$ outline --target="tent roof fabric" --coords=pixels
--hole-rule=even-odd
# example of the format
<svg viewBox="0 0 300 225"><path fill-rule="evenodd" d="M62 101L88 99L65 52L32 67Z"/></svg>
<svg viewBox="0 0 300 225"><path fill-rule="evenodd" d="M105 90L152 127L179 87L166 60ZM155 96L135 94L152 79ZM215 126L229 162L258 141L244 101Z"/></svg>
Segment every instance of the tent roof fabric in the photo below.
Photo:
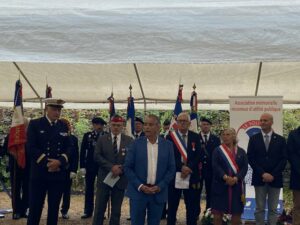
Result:
<svg viewBox="0 0 300 225"><path fill-rule="evenodd" d="M199 102L206 103L228 103L228 96L243 95L255 96L259 65L258 63L236 64L136 64L140 80L140 84L132 64L66 64L44 63L17 63L41 97L45 97L46 76L49 85L53 88L53 97L62 98L68 102L81 103L105 103L113 90L116 102L126 102L129 95L129 84L133 86L132 93L136 100L143 104L145 96L146 103L167 103L174 102L177 95L179 82L184 83L183 96L185 103L189 101L194 83L195 83ZM257 95L277 95L284 96L284 103L299 103L300 89L295 87L300 87L300 63L263 63L258 88ZM2 62L0 65L0 77L1 81L0 96L0 101L11 101L13 97L15 81L19 78L19 73L15 66L11 63L6 63ZM23 98L29 100L37 97L25 81L21 78L23 85ZM141 89L144 93L143 97Z"/></svg>
<svg viewBox="0 0 300 225"><path fill-rule="evenodd" d="M11 101L13 96L14 83L20 74L12 62L16 62L41 97L44 97L46 78L53 91L53 96L62 98L69 102L105 102L113 89L116 101L125 102L129 94L128 85L132 84L134 97L141 103L162 103L173 102L176 97L179 82L184 84L184 101L189 101L192 85L196 83L199 101L209 103L221 103L228 102L228 95L255 95L257 86L257 95L283 95L285 103L299 103L300 89L294 87L299 87L300 81L300 0L205 0L150 0L88 0L84 1L76 0L63 1L53 0L46 2L38 0L13 0L0 3L0 101ZM23 95L28 101L37 97L24 81ZM263 62L261 77L258 76L259 61Z"/></svg>
<svg viewBox="0 0 300 225"><path fill-rule="evenodd" d="M164 0L101 0L70 0L66 1L52 0L47 2L36 0L13 0L0 2L0 61L83 63L211 63L234 62L283 61L300 61L300 0Z"/></svg>

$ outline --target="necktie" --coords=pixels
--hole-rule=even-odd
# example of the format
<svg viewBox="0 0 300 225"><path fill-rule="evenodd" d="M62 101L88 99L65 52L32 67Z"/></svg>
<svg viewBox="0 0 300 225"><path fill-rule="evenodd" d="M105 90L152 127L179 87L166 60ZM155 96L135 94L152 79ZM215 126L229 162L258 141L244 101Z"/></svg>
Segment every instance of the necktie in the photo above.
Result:
<svg viewBox="0 0 300 225"><path fill-rule="evenodd" d="M186 147L187 145L187 136L188 135L184 134L183 133L182 138L185 144Z"/></svg>
<svg viewBox="0 0 300 225"><path fill-rule="evenodd" d="M117 136L114 136L113 141L113 149L115 154L119 153L118 152L117 143Z"/></svg>
<svg viewBox="0 0 300 225"><path fill-rule="evenodd" d="M54 126L55 124L56 123L52 121L51 124L51 126Z"/></svg>
<svg viewBox="0 0 300 225"><path fill-rule="evenodd" d="M269 136L268 135L264 135L265 139L264 143L265 143L266 150L268 151L270 140L269 141Z"/></svg>
<svg viewBox="0 0 300 225"><path fill-rule="evenodd" d="M138 134L135 134L135 135L136 140L139 136Z"/></svg>
<svg viewBox="0 0 300 225"><path fill-rule="evenodd" d="M206 146L207 144L207 140L208 142L207 138L207 134L204 134L204 140Z"/></svg>

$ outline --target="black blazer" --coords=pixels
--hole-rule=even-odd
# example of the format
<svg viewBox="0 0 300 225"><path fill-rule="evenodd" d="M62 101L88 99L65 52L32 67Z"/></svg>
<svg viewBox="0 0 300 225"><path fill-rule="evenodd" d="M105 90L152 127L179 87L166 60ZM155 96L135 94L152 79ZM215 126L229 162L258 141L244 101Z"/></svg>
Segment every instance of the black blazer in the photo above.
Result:
<svg viewBox="0 0 300 225"><path fill-rule="evenodd" d="M217 147L221 144L219 138L211 133L207 142L207 144L205 147L205 141L202 137L201 132L199 135L200 139L202 156L201 162L202 166L201 172L201 176L206 179L212 179L212 173L213 175L212 169L213 171L212 162L212 156L215 149Z"/></svg>
<svg viewBox="0 0 300 225"><path fill-rule="evenodd" d="M69 166L69 161L71 157L71 142L70 137L68 134L68 129L66 124L59 120L57 122L54 126L51 126L46 117L42 117L38 119L31 120L28 127L27 136L27 145L28 155L30 162L30 179L47 180L65 180L67 176L67 169ZM49 158L57 159L61 162L60 171L58 172L48 172L47 164Z"/></svg>
<svg viewBox="0 0 300 225"><path fill-rule="evenodd" d="M190 131L188 131L187 157L188 159L187 161L187 165L192 171L192 173L190 179L190 185L196 184L198 185L200 181L199 170L199 164L201 156L201 146L199 137L197 133ZM181 160L181 155L176 145L170 135L168 135L166 140L170 140L173 144L174 153L176 166L176 172L181 172L182 166L184 165ZM175 179L169 184L175 185ZM193 142L195 146L193 149L193 144L192 144Z"/></svg>
<svg viewBox="0 0 300 225"><path fill-rule="evenodd" d="M282 173L286 165L287 160L286 147L286 143L285 138L273 132L270 142L268 152L265 147L264 140L261 132L256 134L251 137L249 141L247 154L248 156L249 163L253 170L252 181L252 185L257 186L262 186L266 183L262 179L262 174L266 172L271 174L274 178L273 182L270 183L270 186L274 187L279 188L283 186L283 182Z"/></svg>
<svg viewBox="0 0 300 225"><path fill-rule="evenodd" d="M77 173L79 159L79 155L78 138L76 136L72 135L70 135L71 141L71 152L70 165L69 170L70 172L74 172Z"/></svg>
<svg viewBox="0 0 300 225"><path fill-rule="evenodd" d="M291 165L291 171L290 184L290 188L293 190L300 190L300 127L290 132L287 143L287 145L288 159Z"/></svg>

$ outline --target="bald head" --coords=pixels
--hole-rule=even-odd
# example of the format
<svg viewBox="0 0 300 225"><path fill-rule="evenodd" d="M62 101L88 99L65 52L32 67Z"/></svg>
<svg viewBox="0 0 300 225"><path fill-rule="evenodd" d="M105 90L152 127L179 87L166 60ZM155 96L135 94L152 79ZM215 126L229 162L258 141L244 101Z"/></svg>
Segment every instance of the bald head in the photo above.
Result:
<svg viewBox="0 0 300 225"><path fill-rule="evenodd" d="M260 124L261 128L264 133L268 133L272 130L273 120L273 116L271 114L267 113L263 113L260 118Z"/></svg>

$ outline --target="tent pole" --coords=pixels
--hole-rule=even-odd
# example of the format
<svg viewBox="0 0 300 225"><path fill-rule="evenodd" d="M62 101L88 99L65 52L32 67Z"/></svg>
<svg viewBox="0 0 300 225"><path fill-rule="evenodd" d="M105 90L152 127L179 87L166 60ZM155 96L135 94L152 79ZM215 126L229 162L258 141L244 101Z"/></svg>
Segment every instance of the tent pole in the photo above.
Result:
<svg viewBox="0 0 300 225"><path fill-rule="evenodd" d="M146 109L147 111L146 106L146 100L144 92L140 78L138 70L136 65L135 63L133 64L135 71L139 84L142 94L144 103L144 116L146 113Z"/></svg>
<svg viewBox="0 0 300 225"><path fill-rule="evenodd" d="M41 110L43 110L43 106L42 99L37 92L28 79L20 68L16 62L13 62L13 63L19 72L31 88L38 98L40 102L41 106Z"/></svg>
<svg viewBox="0 0 300 225"><path fill-rule="evenodd" d="M261 72L262 66L262 62L260 62L259 67L257 80L255 92L255 96L257 96L258 92L258 90L260 82Z"/></svg>

